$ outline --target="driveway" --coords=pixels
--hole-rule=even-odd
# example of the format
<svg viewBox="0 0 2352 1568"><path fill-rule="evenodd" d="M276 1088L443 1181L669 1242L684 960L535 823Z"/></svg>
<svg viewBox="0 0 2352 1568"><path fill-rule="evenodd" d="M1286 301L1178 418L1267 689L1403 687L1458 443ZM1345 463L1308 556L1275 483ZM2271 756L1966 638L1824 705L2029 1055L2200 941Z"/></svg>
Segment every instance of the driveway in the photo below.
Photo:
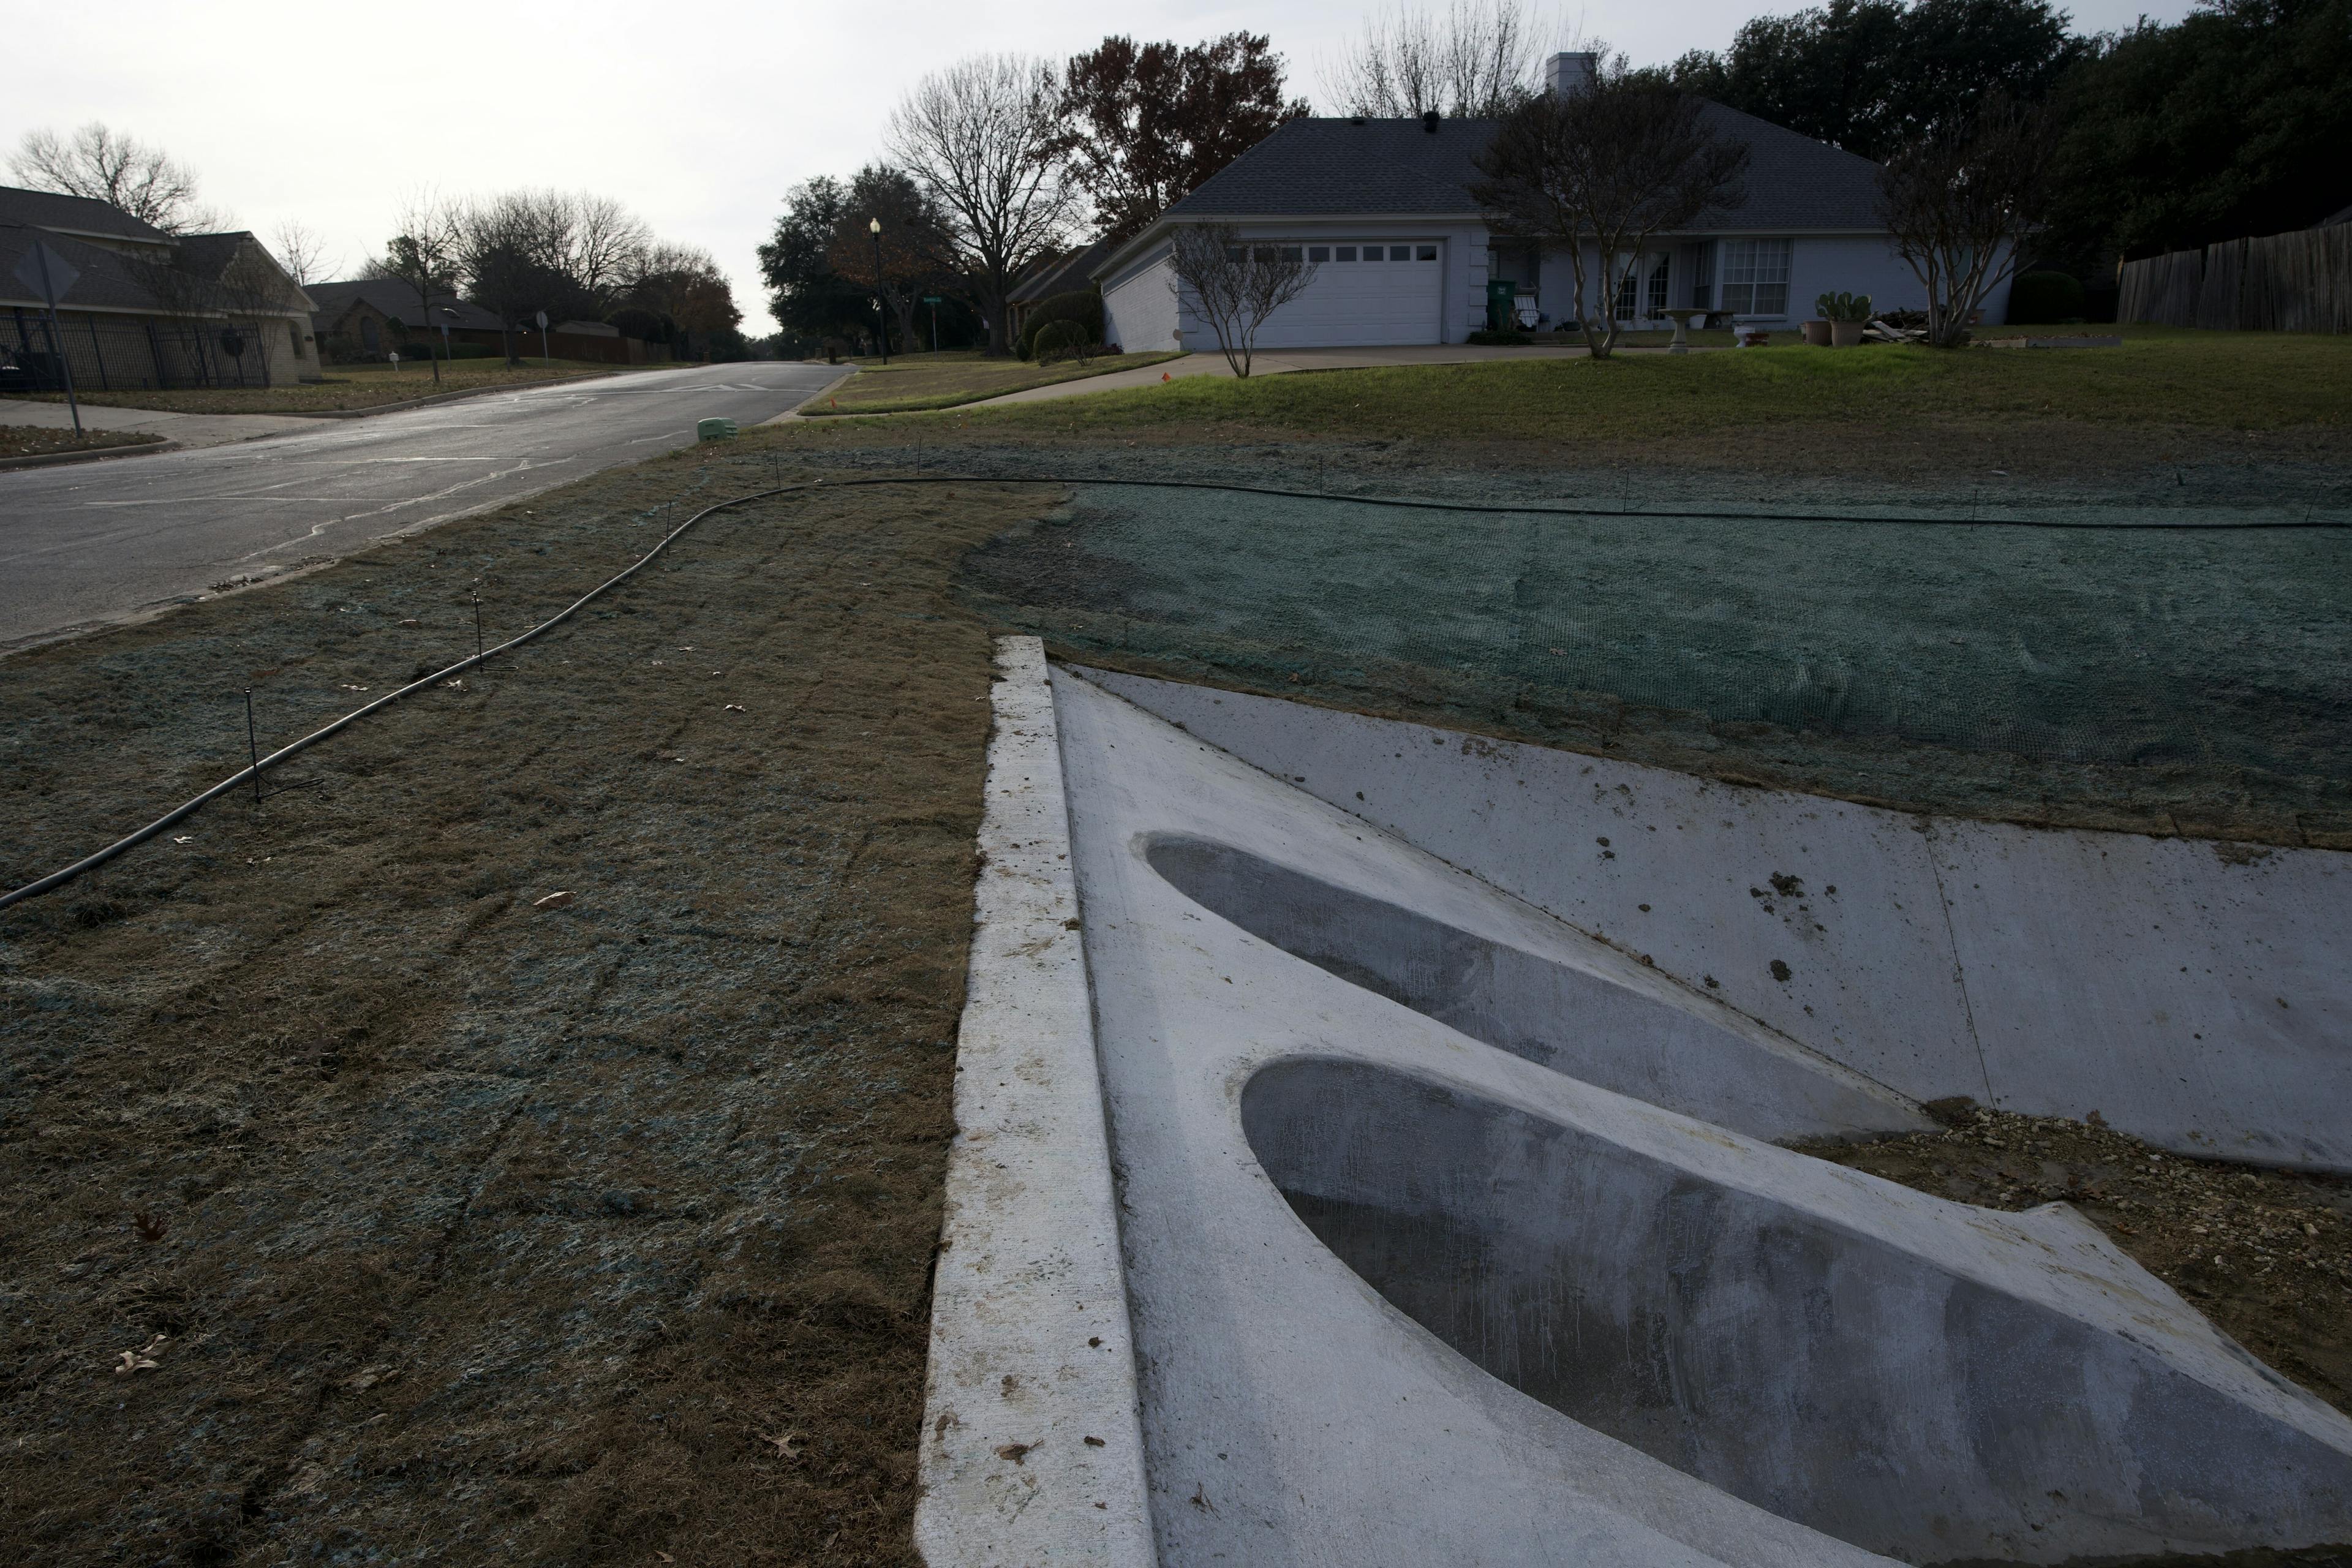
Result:
<svg viewBox="0 0 2352 1568"><path fill-rule="evenodd" d="M188 450L95 464L0 472L0 652L203 595L224 580L260 577L348 551L381 536L409 532L692 442L697 418L726 416L750 426L789 409L843 374L824 365L761 362L659 372L523 389L357 420L283 420L293 430Z"/></svg>

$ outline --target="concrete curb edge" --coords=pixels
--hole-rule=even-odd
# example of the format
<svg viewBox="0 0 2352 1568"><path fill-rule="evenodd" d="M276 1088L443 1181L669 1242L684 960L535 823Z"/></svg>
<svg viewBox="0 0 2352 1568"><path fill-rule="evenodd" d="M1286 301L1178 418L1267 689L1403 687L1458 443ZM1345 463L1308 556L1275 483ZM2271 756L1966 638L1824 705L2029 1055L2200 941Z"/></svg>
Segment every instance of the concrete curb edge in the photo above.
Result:
<svg viewBox="0 0 2352 1568"><path fill-rule="evenodd" d="M38 454L0 458L0 471L6 471L102 461L129 457L146 456L184 449L184 444L176 440L164 439L156 441L124 444L89 450Z"/></svg>
<svg viewBox="0 0 2352 1568"><path fill-rule="evenodd" d="M1147 1568L1156 1562L1144 1465L1138 1387L1052 690L1040 639L1007 637L1000 641L966 1001L959 1033L954 1103L959 1131L950 1150L940 1249L936 1266L915 1541L929 1568L1071 1563Z"/></svg>

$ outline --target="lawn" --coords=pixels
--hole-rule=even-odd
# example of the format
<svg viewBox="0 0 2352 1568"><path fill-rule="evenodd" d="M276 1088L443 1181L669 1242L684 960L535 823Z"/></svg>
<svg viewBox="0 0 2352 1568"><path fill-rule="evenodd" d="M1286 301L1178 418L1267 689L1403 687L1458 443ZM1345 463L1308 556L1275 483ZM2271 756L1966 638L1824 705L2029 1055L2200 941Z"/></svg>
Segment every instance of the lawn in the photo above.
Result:
<svg viewBox="0 0 2352 1568"><path fill-rule="evenodd" d="M87 405L201 414L301 414L374 407L446 393L534 384L584 376L604 375L630 368L593 362L529 360L514 368L494 359L444 362L437 385L429 363L405 363L399 366L363 364L331 366L324 382L259 386L80 393L80 400ZM37 395L47 401L63 402L62 395Z"/></svg>
<svg viewBox="0 0 2352 1568"><path fill-rule="evenodd" d="M147 445L163 438L142 432L91 430L78 437L71 429L0 424L0 458L7 458Z"/></svg>
<svg viewBox="0 0 2352 1568"><path fill-rule="evenodd" d="M1015 359L988 359L976 351L949 351L939 353L896 357L887 367L877 360L859 360L857 375L805 404L797 411L805 416L894 413L947 408L1014 392L1157 363L1179 356L1166 353L1099 356L1083 363L1069 361L1047 366Z"/></svg>
<svg viewBox="0 0 2352 1568"><path fill-rule="evenodd" d="M2352 337L2139 330L2116 348L2071 351L1887 347L1828 350L1795 344L1727 353L1381 368L1251 378L1194 377L1087 398L971 411L971 428L1035 436L1107 436L1182 427L1252 426L1294 434L1440 439L1702 445L1730 432L1752 448L1759 430L1833 444L1894 430L2046 422L2123 429L2151 425L2213 433L2333 431L2352 424Z"/></svg>

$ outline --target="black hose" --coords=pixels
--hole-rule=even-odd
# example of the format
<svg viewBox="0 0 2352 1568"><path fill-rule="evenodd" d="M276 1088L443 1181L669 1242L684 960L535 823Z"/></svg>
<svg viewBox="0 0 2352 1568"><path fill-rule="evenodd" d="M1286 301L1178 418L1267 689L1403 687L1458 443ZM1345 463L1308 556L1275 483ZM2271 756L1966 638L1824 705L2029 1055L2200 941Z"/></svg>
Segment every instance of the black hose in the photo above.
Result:
<svg viewBox="0 0 2352 1568"><path fill-rule="evenodd" d="M632 565L592 589L560 612L510 639L386 694L257 761L148 825L70 865L0 896L0 910L53 890L166 831L212 801L355 722L389 705L540 637L609 590L627 581L706 517L721 510L775 496L823 489L919 484L1021 483L1202 489L1306 500L1451 511L1656 520L1786 521L1911 525L2231 531L2352 527L2352 522L2334 520L2236 523L2108 523L1963 519L1856 517L1849 515L1664 510L1619 511L1592 508L1493 504L1339 494L1216 481L1055 476L923 475L822 480L777 487L711 504L688 518Z"/></svg>

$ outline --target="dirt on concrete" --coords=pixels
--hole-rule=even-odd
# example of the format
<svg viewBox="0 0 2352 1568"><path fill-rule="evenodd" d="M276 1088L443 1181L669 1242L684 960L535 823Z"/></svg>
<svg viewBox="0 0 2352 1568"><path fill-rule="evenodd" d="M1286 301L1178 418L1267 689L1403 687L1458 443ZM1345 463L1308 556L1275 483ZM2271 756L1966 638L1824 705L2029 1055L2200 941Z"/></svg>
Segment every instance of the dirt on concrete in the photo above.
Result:
<svg viewBox="0 0 2352 1568"><path fill-rule="evenodd" d="M2012 1211L2061 1200L2074 1205L2126 1252L2261 1360L2342 1411L2352 1415L2352 1182L2344 1178L2182 1158L2108 1128L2100 1121L2020 1115L1958 1100L1928 1106L1941 1130L1857 1142L1817 1142L1796 1145L1804 1152L1946 1199Z"/></svg>
<svg viewBox="0 0 2352 1568"><path fill-rule="evenodd" d="M990 630L950 592L954 560L1038 508L1034 489L797 496L711 517L626 587L538 644L381 713L270 774L266 801L222 800L100 874L0 915L0 1364L10 1442L0 1452L0 1531L15 1561L51 1563L908 1563L929 1307L987 731ZM243 765L249 686L264 750L473 649L475 594L495 643L610 575L700 501L759 488L768 469L688 456L617 472L274 584L0 664L0 882L12 887L94 847Z"/></svg>

